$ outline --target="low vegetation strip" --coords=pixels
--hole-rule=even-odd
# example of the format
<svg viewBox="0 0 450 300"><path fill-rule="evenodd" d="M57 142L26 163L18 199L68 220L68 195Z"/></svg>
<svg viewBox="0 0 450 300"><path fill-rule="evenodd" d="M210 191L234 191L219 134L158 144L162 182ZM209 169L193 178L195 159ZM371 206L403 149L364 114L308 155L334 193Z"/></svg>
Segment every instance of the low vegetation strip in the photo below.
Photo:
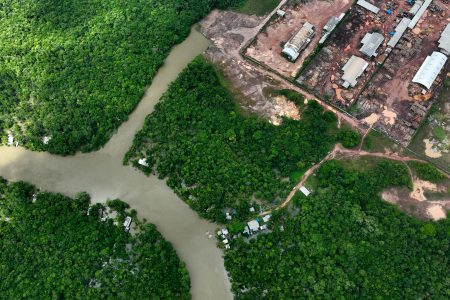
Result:
<svg viewBox="0 0 450 300"><path fill-rule="evenodd" d="M203 57L199 57L183 71L146 120L144 127L137 135L132 147L125 157L125 162L131 162L145 172L158 174L160 178L168 178L167 184L173 189L193 208L202 216L220 222L225 222L226 212L230 212L233 220L247 220L250 215L249 208L252 204L266 206L270 206L285 198L296 182L289 182L288 178L294 172L307 170L311 165L321 160L340 137L348 139L348 135L340 135L336 125L336 116L331 112L324 112L322 107L315 101L310 101L303 111L300 122L285 118L281 126L275 126L253 115L244 116L237 112L234 101L226 89L222 86L213 67L206 62Z"/></svg>
<svg viewBox="0 0 450 300"><path fill-rule="evenodd" d="M388 187L401 186L412 187L407 168L402 162L382 161L362 170L358 164L356 169L341 161L328 161L321 166L317 173L314 193L307 197L298 192L297 207L276 211L272 216L272 221L266 234L260 234L249 240L242 236L230 241L231 249L226 251L225 264L231 278L233 292L238 299L301 299L305 298L358 299L443 299L449 297L450 286L448 282L450 231L450 219L437 222L423 222L406 215L393 205L382 201L379 196L380 192Z"/></svg>
<svg viewBox="0 0 450 300"><path fill-rule="evenodd" d="M113 132L128 116L140 99L146 86L152 79L168 54L171 47L180 42L188 35L190 26L214 8L232 4L235 0L164 0L146 1L140 0L118 1L84 0L79 1L67 0L56 2L48 0L4 0L0 6L0 139L5 143L24 145L33 150L43 150L61 154L71 154L78 150L91 151L105 144Z"/></svg>
<svg viewBox="0 0 450 300"><path fill-rule="evenodd" d="M154 225L139 221L136 216L136 212L128 210L129 205L119 200L108 201L106 206L100 204L90 205L89 195L82 193L73 199L57 194L37 191L33 186L23 182L9 183L0 177L0 294L2 299L189 299L190 280L184 265L179 259L171 245L163 238ZM124 221L131 216L136 234L130 234L124 227Z"/></svg>

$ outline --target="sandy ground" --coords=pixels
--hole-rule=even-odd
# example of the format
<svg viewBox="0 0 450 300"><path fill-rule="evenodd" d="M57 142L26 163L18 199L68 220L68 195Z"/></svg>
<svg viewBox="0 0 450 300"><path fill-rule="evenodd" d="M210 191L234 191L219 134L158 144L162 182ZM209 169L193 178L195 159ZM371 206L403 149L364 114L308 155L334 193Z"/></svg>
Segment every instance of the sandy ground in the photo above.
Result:
<svg viewBox="0 0 450 300"><path fill-rule="evenodd" d="M372 113L372 114L362 120L364 122L370 126L372 126L377 122L379 117L376 113Z"/></svg>
<svg viewBox="0 0 450 300"><path fill-rule="evenodd" d="M424 194L425 190L434 191L439 192L437 191L441 191L437 186L436 184L430 182L417 179L413 181L413 190L410 195L411 197L412 198L418 201L426 201L427 199Z"/></svg>
<svg viewBox="0 0 450 300"><path fill-rule="evenodd" d="M431 158L439 158L443 155L442 154L441 152L434 149L433 150L433 145L430 141L429 139L424 139L423 141L425 144L425 155Z"/></svg>
<svg viewBox="0 0 450 300"><path fill-rule="evenodd" d="M322 30L324 26L332 16L338 16L343 12L347 11L352 4L349 0L315 0L300 4L295 8L286 6L282 8L287 12L284 18L279 18L272 22L266 29L258 35L256 43L247 49L247 55L277 71L285 76L293 76L298 71L306 57L313 51L321 38ZM315 26L315 34L312 40L294 64L281 56L282 47L301 27L306 21Z"/></svg>
<svg viewBox="0 0 450 300"><path fill-rule="evenodd" d="M233 93L240 102L242 108L246 111L258 114L266 118L272 123L276 125L280 124L283 116L285 116L295 119L299 119L299 112L294 103L291 102L282 97L278 97L274 98L270 97L270 90L282 88L282 84L271 76L241 58L239 52L240 48L255 36L264 22L263 18L245 15L229 11L221 11L215 10L201 22L201 30L204 35L212 41L212 45L208 49L205 54L208 60L220 68L224 76L231 83Z"/></svg>
<svg viewBox="0 0 450 300"><path fill-rule="evenodd" d="M446 217L446 213L442 206L438 205L433 205L429 207L428 206L427 212L432 219L436 221L441 219L445 219Z"/></svg>

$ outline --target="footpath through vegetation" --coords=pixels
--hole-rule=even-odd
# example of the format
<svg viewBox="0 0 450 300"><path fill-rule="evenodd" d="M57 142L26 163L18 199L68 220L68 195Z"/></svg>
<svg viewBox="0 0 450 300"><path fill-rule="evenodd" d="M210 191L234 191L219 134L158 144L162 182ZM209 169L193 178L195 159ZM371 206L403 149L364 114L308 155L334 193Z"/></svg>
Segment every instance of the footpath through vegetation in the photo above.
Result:
<svg viewBox="0 0 450 300"><path fill-rule="evenodd" d="M450 250L450 222L448 218L438 222L420 221L403 213L393 205L382 201L378 194L387 187L404 186L411 188L412 184L406 166L401 162L383 161L364 171L346 167L341 161L326 161L318 170L316 192L307 198L299 193L293 210L279 210L273 214L269 233L259 235L249 240L242 236L230 241L231 249L226 251L225 266L230 273L233 292L240 299L298 299L306 297L319 298L368 299L415 299L419 298L444 299L450 296L448 277Z"/></svg>
<svg viewBox="0 0 450 300"><path fill-rule="evenodd" d="M100 204L90 205L90 196L81 192L74 200L59 194L41 192L25 182L17 182L9 183L0 177L0 294L2 299L177 299L190 299L190 282L188 273L172 247L161 235L153 224L146 223L138 220L135 211L129 211L128 204L119 200L107 201L107 206ZM136 234L130 234L122 224L127 216L132 216L135 223Z"/></svg>

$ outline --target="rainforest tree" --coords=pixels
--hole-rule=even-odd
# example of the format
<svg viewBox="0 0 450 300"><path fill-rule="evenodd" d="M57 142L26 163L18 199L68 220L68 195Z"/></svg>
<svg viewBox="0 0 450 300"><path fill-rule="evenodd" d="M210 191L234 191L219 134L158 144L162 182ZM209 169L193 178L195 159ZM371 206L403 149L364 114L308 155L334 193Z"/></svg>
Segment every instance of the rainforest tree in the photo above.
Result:
<svg viewBox="0 0 450 300"><path fill-rule="evenodd" d="M336 118L332 112L325 112L316 101L311 101L303 108L300 122L285 118L280 126L275 126L255 115L243 116L235 108L236 104L227 90L222 86L213 67L206 62L203 57L199 57L184 70L155 107L155 111L147 118L143 129L137 134L132 147L125 158L125 162L131 162L145 172L158 174L161 178L168 178L167 183L173 189L192 207L204 217L221 222L225 222L225 211L231 211L235 218L245 221L249 216L250 203L256 200L265 205L272 205L285 198L295 183L287 180L293 172L306 170L313 164L321 160L331 149L337 138ZM147 166L138 165L139 159L146 159Z"/></svg>
<svg viewBox="0 0 450 300"><path fill-rule="evenodd" d="M172 47L188 35L191 25L207 14L213 7L223 7L232 4L234 0L138 0L116 1L88 0L64 0L55 2L50 0L5 0L0 3L0 138L5 144L9 131L16 141L33 150L44 150L60 154L71 154L78 150L91 151L105 144L114 131L126 118L136 105Z"/></svg>
<svg viewBox="0 0 450 300"><path fill-rule="evenodd" d="M90 196L83 192L74 199L58 194L37 191L33 186L23 182L9 183L0 178L0 290L1 298L10 299L190 299L189 289L190 283L187 271L170 244L163 238L154 225L139 221L133 211L128 211L128 205L118 200L111 200L109 208L101 204L90 205ZM124 218L131 214L136 225L137 233L133 235L125 231L122 225ZM117 217L105 219L106 214L112 210Z"/></svg>
<svg viewBox="0 0 450 300"><path fill-rule="evenodd" d="M412 186L407 169L403 164L395 162L381 162L366 172L345 168L339 161L329 161L320 168L317 175L318 186L314 194L301 199L293 214L287 212L273 218L271 233L259 235L248 241L241 237L231 242L231 249L226 251L225 266L230 273L233 291L238 299L376 299L446 299L450 297L450 283L448 279L448 271L450 267L450 220L446 219L438 222L420 221L403 213L393 205L382 201L378 194L381 190L393 186Z"/></svg>

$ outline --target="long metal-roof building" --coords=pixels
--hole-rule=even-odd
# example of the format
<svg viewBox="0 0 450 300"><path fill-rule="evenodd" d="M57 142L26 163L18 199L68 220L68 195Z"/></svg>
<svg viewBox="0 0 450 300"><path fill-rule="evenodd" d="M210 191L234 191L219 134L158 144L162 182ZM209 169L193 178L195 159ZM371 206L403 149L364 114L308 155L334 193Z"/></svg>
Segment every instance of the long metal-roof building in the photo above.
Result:
<svg viewBox="0 0 450 300"><path fill-rule="evenodd" d="M412 80L413 82L418 83L422 85L428 89L430 89L433 83L437 77L447 61L447 57L442 53L438 52L434 52L429 56L427 57Z"/></svg>
<svg viewBox="0 0 450 300"><path fill-rule="evenodd" d="M362 53L369 57L377 56L377 51L379 47L380 47L384 40L384 36L379 33L375 32L373 33L367 33L364 37L361 42L363 45L360 50Z"/></svg>
<svg viewBox="0 0 450 300"><path fill-rule="evenodd" d="M367 1L363 0L358 0L357 3L360 6L376 14L378 14L378 13L380 9L374 5Z"/></svg>
<svg viewBox="0 0 450 300"><path fill-rule="evenodd" d="M395 29L395 33L394 34L388 42L387 45L392 48L394 48L397 44L398 42L401 38L408 27L408 26L411 21L411 19L404 17L400 22Z"/></svg>
<svg viewBox="0 0 450 300"><path fill-rule="evenodd" d="M441 36L438 42L439 43L439 47L441 52L448 56L450 55L450 22L445 28L441 35Z"/></svg>
<svg viewBox="0 0 450 300"><path fill-rule="evenodd" d="M286 43L282 51L282 53L286 55L291 61L295 61L298 57L300 53L307 45L311 40L311 38L314 34L314 27L311 23L305 22L302 27L293 37L290 41Z"/></svg>
<svg viewBox="0 0 450 300"><path fill-rule="evenodd" d="M414 29L414 28L420 19L427 9L430 4L431 4L432 0L425 0L423 4L415 15L411 21L408 26L410 29Z"/></svg>
<svg viewBox="0 0 450 300"><path fill-rule="evenodd" d="M357 79L365 70L368 67L369 63L363 59L359 57L353 55L344 66L342 69L344 71L344 75L342 77L343 82L342 86L346 88L350 87L355 87L357 83Z"/></svg>

